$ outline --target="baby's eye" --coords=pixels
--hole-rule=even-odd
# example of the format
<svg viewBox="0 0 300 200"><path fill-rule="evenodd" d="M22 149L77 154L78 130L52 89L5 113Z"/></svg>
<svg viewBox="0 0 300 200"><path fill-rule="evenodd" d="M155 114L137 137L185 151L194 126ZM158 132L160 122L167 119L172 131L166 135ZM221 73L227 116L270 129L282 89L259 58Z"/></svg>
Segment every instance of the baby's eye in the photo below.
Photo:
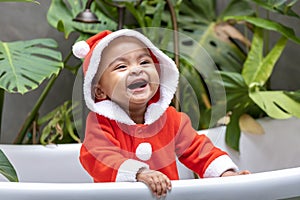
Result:
<svg viewBox="0 0 300 200"><path fill-rule="evenodd" d="M149 64L151 62L147 60L145 60L140 63L142 65Z"/></svg>
<svg viewBox="0 0 300 200"><path fill-rule="evenodd" d="M126 68L126 65L120 65L116 67L115 70L124 69Z"/></svg>

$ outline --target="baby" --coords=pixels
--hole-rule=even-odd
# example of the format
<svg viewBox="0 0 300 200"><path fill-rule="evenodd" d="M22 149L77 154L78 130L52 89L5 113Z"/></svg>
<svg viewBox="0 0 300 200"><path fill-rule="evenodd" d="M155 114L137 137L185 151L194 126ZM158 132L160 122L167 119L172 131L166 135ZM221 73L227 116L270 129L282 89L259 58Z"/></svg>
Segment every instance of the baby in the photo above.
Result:
<svg viewBox="0 0 300 200"><path fill-rule="evenodd" d="M92 111L87 116L85 137L80 152L80 161L83 166L96 182L137 181L145 183L157 197L165 196L172 186L170 180L179 180L176 162L176 157L186 166L202 177L216 177L248 174L249 170L239 171L227 154L214 146L210 140L204 135L199 135L192 127L188 116L169 106L177 88L179 73L175 63L166 55L152 44L150 40L139 32L132 30L123 29L115 32L105 31L90 38L86 41L77 42L73 47L73 54L80 58L84 58L83 67L85 77L84 82L84 96L87 107Z"/></svg>

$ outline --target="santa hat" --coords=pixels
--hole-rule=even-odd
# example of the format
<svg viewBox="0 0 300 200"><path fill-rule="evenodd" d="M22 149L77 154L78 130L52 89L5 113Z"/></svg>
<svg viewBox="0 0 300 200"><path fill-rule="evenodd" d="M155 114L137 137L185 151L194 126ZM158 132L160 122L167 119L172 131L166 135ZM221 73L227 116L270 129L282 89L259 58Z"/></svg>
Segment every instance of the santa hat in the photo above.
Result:
<svg viewBox="0 0 300 200"><path fill-rule="evenodd" d="M157 120L165 111L171 102L176 91L179 75L177 67L173 60L156 47L147 37L137 31L126 29L123 29L113 32L107 30L99 33L84 41L76 42L73 46L73 54L79 58L84 58L83 65L84 79L84 83L83 87L84 97L87 107L92 111L116 121L131 125L135 124L125 112L115 103L110 100L107 100L96 102L91 94L92 82L97 72L102 56L103 49L108 46L110 42L119 37L126 36L135 38L142 42L151 52L158 62L160 67L160 97L158 101L148 106L145 116L145 124L150 124Z"/></svg>

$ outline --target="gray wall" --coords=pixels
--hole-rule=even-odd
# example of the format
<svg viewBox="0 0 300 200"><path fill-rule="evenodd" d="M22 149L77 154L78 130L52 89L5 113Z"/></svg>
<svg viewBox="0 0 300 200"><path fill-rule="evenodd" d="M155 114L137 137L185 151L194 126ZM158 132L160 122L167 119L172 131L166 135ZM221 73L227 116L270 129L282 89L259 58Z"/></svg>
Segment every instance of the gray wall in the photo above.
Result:
<svg viewBox="0 0 300 200"><path fill-rule="evenodd" d="M50 26L46 19L46 14L50 4L51 0L39 0L40 5L28 3L0 3L0 40L8 42L18 40L25 40L48 37L53 38L59 42L59 48L65 52L69 52L71 45L74 41L74 36L72 36L67 40L65 40L63 34ZM46 82L39 88L34 91L24 95L14 94L6 94L4 108L2 128L1 143L11 143L14 139L22 124L38 98L46 84ZM273 89L284 89L291 90L300 89L300 81L299 77L300 73L300 58L299 54L300 46L293 43L289 42L284 54L280 60L279 64L276 68L271 80ZM74 76L69 71L64 70L52 89L48 97L41 108L41 114L48 112L65 101L71 98L74 80ZM296 33L300 38L300 20L294 19L290 19L287 21L284 17L277 20L279 20L296 29ZM300 6L296 10L300 13ZM224 1L219 1L221 5Z"/></svg>

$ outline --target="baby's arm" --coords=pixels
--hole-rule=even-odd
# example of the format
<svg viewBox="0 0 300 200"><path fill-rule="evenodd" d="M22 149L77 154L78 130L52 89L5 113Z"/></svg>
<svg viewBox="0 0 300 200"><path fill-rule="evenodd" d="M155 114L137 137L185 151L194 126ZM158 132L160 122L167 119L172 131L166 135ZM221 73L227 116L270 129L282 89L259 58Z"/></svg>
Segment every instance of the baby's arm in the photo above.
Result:
<svg viewBox="0 0 300 200"><path fill-rule="evenodd" d="M159 198L162 196L166 196L168 190L171 190L172 185L170 180L167 176L162 173L158 171L152 170L145 168L141 168L138 172L136 176L137 181L145 183L151 190L153 194Z"/></svg>

